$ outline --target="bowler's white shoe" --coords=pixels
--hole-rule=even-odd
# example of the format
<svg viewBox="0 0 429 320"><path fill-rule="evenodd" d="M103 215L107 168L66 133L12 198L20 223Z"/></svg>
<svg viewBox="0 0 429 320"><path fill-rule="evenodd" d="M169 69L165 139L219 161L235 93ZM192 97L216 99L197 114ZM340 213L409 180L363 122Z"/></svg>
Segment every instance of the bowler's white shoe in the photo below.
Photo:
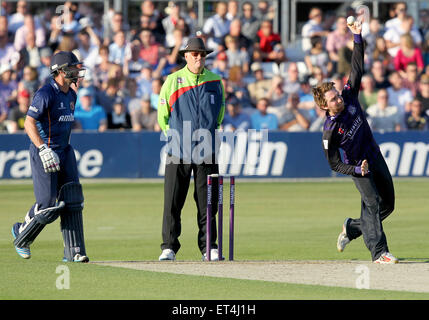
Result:
<svg viewBox="0 0 429 320"><path fill-rule="evenodd" d="M374 261L374 263L383 264L394 264L398 263L398 259L392 255L392 254L388 252L384 252L379 258Z"/></svg>
<svg viewBox="0 0 429 320"><path fill-rule="evenodd" d="M211 249L210 251L210 255L211 261L219 261L219 254L218 249ZM207 261L207 257L205 252L202 257L202 261Z"/></svg>
<svg viewBox="0 0 429 320"><path fill-rule="evenodd" d="M164 249L159 257L159 261L172 261L176 260L176 257L174 251L171 249Z"/></svg>
<svg viewBox="0 0 429 320"><path fill-rule="evenodd" d="M350 241L348 237L347 238L346 227L349 219L350 221L350 218L347 218L343 224L342 228L342 232L339 235L337 241L337 249L339 252L343 252L347 244L351 242Z"/></svg>

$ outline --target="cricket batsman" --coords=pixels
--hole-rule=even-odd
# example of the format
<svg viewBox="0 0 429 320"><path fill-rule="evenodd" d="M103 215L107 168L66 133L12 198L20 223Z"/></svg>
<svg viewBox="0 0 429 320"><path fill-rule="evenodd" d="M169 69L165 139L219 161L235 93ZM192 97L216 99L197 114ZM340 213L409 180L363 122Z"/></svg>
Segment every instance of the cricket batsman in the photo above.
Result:
<svg viewBox="0 0 429 320"><path fill-rule="evenodd" d="M385 161L377 144L374 139L364 113L358 101L358 95L362 76L364 72L364 48L361 33L362 27L361 22L350 19L354 22L348 25L354 37L354 45L351 64L351 72L348 80L341 93L335 88L333 82L325 82L312 89L315 102L321 109L326 111L326 118L323 131L323 146L325 154L332 170L344 174L351 175L356 186L361 195L361 212L359 219L346 218L337 241L337 248L341 253L348 243L362 235L365 244L371 253L372 261L381 264L391 264L399 262L389 251L386 236L383 230L382 222L394 209L395 198L393 181ZM343 159L341 158L340 149L343 149Z"/></svg>
<svg viewBox="0 0 429 320"><path fill-rule="evenodd" d="M84 197L79 179L74 150L69 143L71 131L74 120L74 112L77 96L72 84L77 88L77 81L84 77L85 71L82 64L72 52L60 51L53 56L50 67L52 78L36 92L27 113L24 126L27 134L31 141L30 148L30 160L34 191L36 201L29 210L22 223L18 222L13 225L12 230L15 249L20 257L28 260L31 256L30 246L46 225L52 223L60 216L61 221L60 225L64 242L64 262L88 262L89 258L86 255L84 240L82 214Z"/></svg>

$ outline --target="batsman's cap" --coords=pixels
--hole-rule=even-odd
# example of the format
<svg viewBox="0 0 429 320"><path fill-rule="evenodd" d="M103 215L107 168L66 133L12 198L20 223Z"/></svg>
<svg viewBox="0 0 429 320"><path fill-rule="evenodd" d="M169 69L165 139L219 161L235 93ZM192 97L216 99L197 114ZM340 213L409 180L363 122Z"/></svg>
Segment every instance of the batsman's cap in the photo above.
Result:
<svg viewBox="0 0 429 320"><path fill-rule="evenodd" d="M79 64L83 64L83 62L80 62L76 56L76 55L71 52L65 51L61 51L57 53L52 57L50 68L50 72L52 73L65 67L67 67L74 66Z"/></svg>
<svg viewBox="0 0 429 320"><path fill-rule="evenodd" d="M251 71L254 72L261 70L263 70L262 65L260 62L255 62L253 63L252 63L251 67Z"/></svg>
<svg viewBox="0 0 429 320"><path fill-rule="evenodd" d="M189 39L184 49L180 50L179 53L182 57L187 52L204 52L207 54L205 55L212 53L213 51L214 50L206 49L203 39L196 37L194 37Z"/></svg>
<svg viewBox="0 0 429 320"><path fill-rule="evenodd" d="M81 97L86 96L92 96L91 90L88 90L90 89L83 87L85 88L81 88L79 91L79 93Z"/></svg>

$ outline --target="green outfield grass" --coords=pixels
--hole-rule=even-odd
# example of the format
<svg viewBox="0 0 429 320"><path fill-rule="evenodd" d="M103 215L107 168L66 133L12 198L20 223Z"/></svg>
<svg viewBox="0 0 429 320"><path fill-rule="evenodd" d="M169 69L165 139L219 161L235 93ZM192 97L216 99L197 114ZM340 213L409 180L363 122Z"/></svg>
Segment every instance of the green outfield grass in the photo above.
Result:
<svg viewBox="0 0 429 320"><path fill-rule="evenodd" d="M32 246L32 259L24 260L17 255L13 246L10 230L13 223L22 219L34 200L32 184L1 184L0 189L0 275L0 299L209 299L429 299L429 294L353 289L291 284L172 274L133 270L90 264L67 264L70 270L70 290L58 290L55 285L57 277L56 268L62 265L62 239L59 226L59 220L46 227ZM241 260L370 260L370 256L361 239L352 242L344 253L338 253L335 248L336 238L346 217L357 217L360 212L360 197L351 180L328 182L303 182L249 183L238 180L236 188L236 220L235 259ZM163 183L134 183L83 183L85 199L84 222L87 252L92 261L122 260L127 261L156 261L160 253L163 189ZM391 252L400 259L420 261L429 261L427 229L429 225L428 200L429 180L404 180L400 179L395 181L397 199L395 212L383 223ZM200 261L201 255L196 245L197 233L195 206L191 189L182 216L182 248L177 256L178 260ZM227 245L226 225L224 238ZM226 183L225 192L230 190Z"/></svg>

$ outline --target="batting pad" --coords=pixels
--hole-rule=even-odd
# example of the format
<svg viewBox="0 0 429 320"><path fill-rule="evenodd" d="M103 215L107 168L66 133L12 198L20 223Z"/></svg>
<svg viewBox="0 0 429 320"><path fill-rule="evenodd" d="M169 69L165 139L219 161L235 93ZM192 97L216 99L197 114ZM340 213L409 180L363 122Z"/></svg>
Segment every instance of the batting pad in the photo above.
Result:
<svg viewBox="0 0 429 320"><path fill-rule="evenodd" d="M73 257L77 254L86 255L85 245L84 245L83 222L82 215L84 198L81 184L75 182L71 182L64 185L60 191L59 200L64 201L66 205L60 214L61 222L60 224L64 243L64 258L68 261L73 261Z"/></svg>
<svg viewBox="0 0 429 320"><path fill-rule="evenodd" d="M56 206L44 209L38 210L38 204L35 204L34 210L28 212L25 218L25 222L20 226L19 233L14 241L14 245L19 248L27 247L32 243L43 229L45 225L53 222L57 219L59 215L59 211L66 206L64 202L60 201Z"/></svg>

